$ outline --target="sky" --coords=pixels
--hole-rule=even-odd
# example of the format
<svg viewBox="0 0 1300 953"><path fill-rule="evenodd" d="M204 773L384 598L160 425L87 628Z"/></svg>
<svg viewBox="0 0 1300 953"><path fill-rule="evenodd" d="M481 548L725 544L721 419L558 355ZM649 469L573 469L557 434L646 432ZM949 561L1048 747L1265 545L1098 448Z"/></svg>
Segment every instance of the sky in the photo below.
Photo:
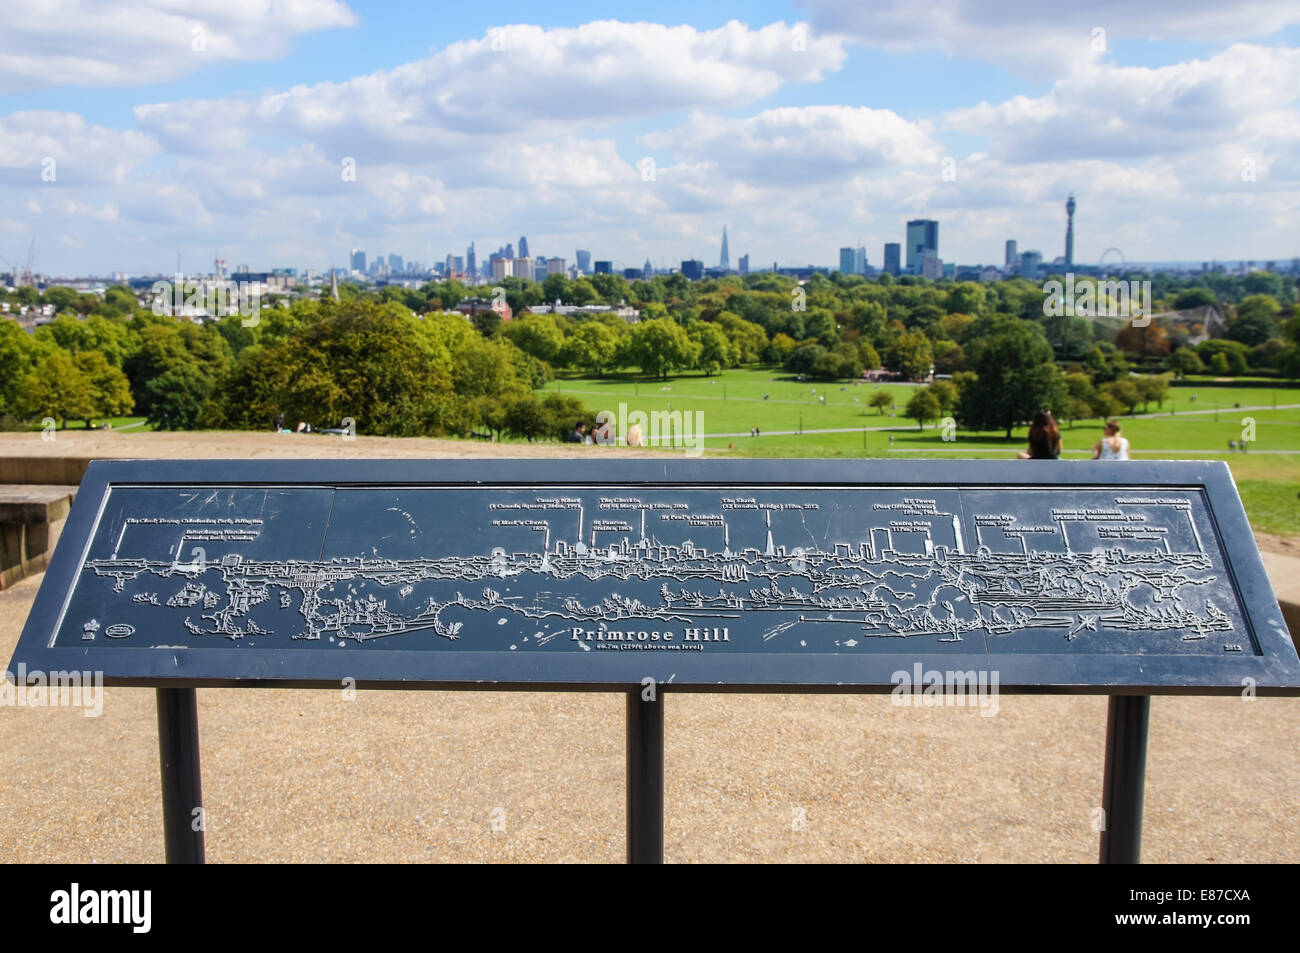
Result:
<svg viewBox="0 0 1300 953"><path fill-rule="evenodd" d="M716 266L725 225L733 264L747 252L752 266L837 265L839 247L863 245L874 266L914 217L939 220L939 257L948 262L1001 264L1007 238L1050 259L1063 254L1066 197L1075 194L1075 261L1095 262L1112 247L1130 261L1268 260L1300 255L1300 4L1292 0L1101 0L1068 6L1025 0L663 2L619 8L606 2L408 4L331 0L6 0L0 39L0 269L24 263L35 238L35 271L51 275L146 274L211 271L214 256L257 270L345 266L351 248L430 263L475 243L480 257L527 234L530 253L573 260L577 247L621 267L675 266L688 257Z"/></svg>

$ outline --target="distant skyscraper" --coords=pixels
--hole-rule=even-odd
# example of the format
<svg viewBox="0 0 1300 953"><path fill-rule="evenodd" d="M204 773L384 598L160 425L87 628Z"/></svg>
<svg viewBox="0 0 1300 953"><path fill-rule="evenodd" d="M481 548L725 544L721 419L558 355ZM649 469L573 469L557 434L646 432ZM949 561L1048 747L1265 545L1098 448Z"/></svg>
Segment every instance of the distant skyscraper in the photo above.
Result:
<svg viewBox="0 0 1300 953"><path fill-rule="evenodd" d="M463 273L465 270L465 262L463 256L455 256L453 259L454 270L458 273ZM419 264L413 262L411 271L418 273L420 268L414 266Z"/></svg>
<svg viewBox="0 0 1300 953"><path fill-rule="evenodd" d="M853 274L865 275L867 271L867 264L866 249L860 246L854 249L853 268Z"/></svg>
<svg viewBox="0 0 1300 953"><path fill-rule="evenodd" d="M529 257L528 246L527 240L525 236L521 236L519 240L519 246L518 257L523 258Z"/></svg>
<svg viewBox="0 0 1300 953"><path fill-rule="evenodd" d="M471 242L466 253L466 270L470 276L477 276L477 266L475 248L474 242Z"/></svg>
<svg viewBox="0 0 1300 953"><path fill-rule="evenodd" d="M1019 259L1016 240L1007 240L1005 244L1005 250L1004 269L1009 272L1017 268Z"/></svg>
<svg viewBox="0 0 1300 953"><path fill-rule="evenodd" d="M450 276L455 273L456 269L455 267L454 256L450 253L448 253L445 258L444 267L445 273Z"/></svg>
<svg viewBox="0 0 1300 953"><path fill-rule="evenodd" d="M612 262L607 260L603 260L594 262L594 274L612 274Z"/></svg>
<svg viewBox="0 0 1300 953"><path fill-rule="evenodd" d="M738 270L741 275L747 275L749 272L749 254L747 253L741 256L738 262Z"/></svg>
<svg viewBox="0 0 1300 953"><path fill-rule="evenodd" d="M699 260L683 260L681 263L681 273L688 279L693 281L702 280L704 276L704 269L703 262Z"/></svg>
<svg viewBox="0 0 1300 953"><path fill-rule="evenodd" d="M912 220L907 222L907 238L906 265L909 273L920 274L923 259L928 256L938 257L938 222L934 220Z"/></svg>
<svg viewBox="0 0 1300 953"><path fill-rule="evenodd" d="M1031 280L1037 277L1038 271L1041 264L1042 258L1041 252L1034 250L1027 250L1020 255L1020 276Z"/></svg>
<svg viewBox="0 0 1300 953"><path fill-rule="evenodd" d="M591 252L588 250L578 249L575 254L576 262L576 268L582 273L587 274L591 274Z"/></svg>
<svg viewBox="0 0 1300 953"><path fill-rule="evenodd" d="M387 257L390 270L396 273L400 273L403 269L403 256L391 252Z"/></svg>
<svg viewBox="0 0 1300 953"><path fill-rule="evenodd" d="M505 258L514 259L515 255L513 243L507 243L500 252L501 256Z"/></svg>
<svg viewBox="0 0 1300 953"><path fill-rule="evenodd" d="M730 263L728 243L726 226L724 225L722 236L720 260L719 267L723 270L730 270Z"/></svg>
<svg viewBox="0 0 1300 953"><path fill-rule="evenodd" d="M565 261L561 258L555 257L547 260L547 271L548 275L553 274L565 275Z"/></svg>
<svg viewBox="0 0 1300 953"><path fill-rule="evenodd" d="M899 243L886 243L884 247L883 270L888 273L894 276L898 276L900 272L900 247Z"/></svg>
<svg viewBox="0 0 1300 953"><path fill-rule="evenodd" d="M366 270L366 254L363 250L357 249L352 249L350 257L350 266L352 270L364 273Z"/></svg>
<svg viewBox="0 0 1300 953"><path fill-rule="evenodd" d="M642 273L642 278L647 281L652 279L654 275L654 268L649 258L647 258L643 266Z"/></svg>
<svg viewBox="0 0 1300 953"><path fill-rule="evenodd" d="M854 249L850 247L841 247L839 250L839 272L844 275L854 274Z"/></svg>
<svg viewBox="0 0 1300 953"><path fill-rule="evenodd" d="M1066 205L1067 217L1067 228L1065 242L1065 265L1067 269L1071 269L1073 265L1073 247L1074 243L1073 230L1073 217L1076 206L1075 200L1072 192L1068 198Z"/></svg>

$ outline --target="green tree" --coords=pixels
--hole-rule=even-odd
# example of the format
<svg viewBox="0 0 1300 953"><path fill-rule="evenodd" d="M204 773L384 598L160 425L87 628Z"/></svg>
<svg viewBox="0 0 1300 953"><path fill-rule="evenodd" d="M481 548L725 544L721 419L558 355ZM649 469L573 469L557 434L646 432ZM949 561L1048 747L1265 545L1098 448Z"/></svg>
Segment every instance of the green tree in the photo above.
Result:
<svg viewBox="0 0 1300 953"><path fill-rule="evenodd" d="M934 397L941 411L950 412L956 408L959 397L959 391L955 384L950 381L940 380L933 383L928 390Z"/></svg>
<svg viewBox="0 0 1300 953"><path fill-rule="evenodd" d="M563 363L603 376L607 369L615 366L622 335L611 325L599 320L581 322L566 341L561 352Z"/></svg>
<svg viewBox="0 0 1300 953"><path fill-rule="evenodd" d="M134 403L128 378L119 368L110 364L104 354L95 350L79 352L74 359L76 365L91 383L93 415L110 418L127 414L132 410ZM91 425L91 417L83 417L87 430Z"/></svg>
<svg viewBox="0 0 1300 953"><path fill-rule="evenodd" d="M89 376L79 368L71 356L60 351L55 351L42 357L31 372L24 378L18 403L19 414L28 419L38 419L47 416L53 418L62 430L68 419L85 419L95 414L93 383Z"/></svg>
<svg viewBox="0 0 1300 953"><path fill-rule="evenodd" d="M666 379L670 371L693 366L698 356L698 345L692 341L684 329L671 319L664 318L641 322L632 327L626 342L629 363L641 368L645 374Z"/></svg>
<svg viewBox="0 0 1300 953"><path fill-rule="evenodd" d="M1168 365L1178 379L1191 374L1204 373L1205 365L1195 351L1188 347L1178 347L1170 356Z"/></svg>
<svg viewBox="0 0 1300 953"><path fill-rule="evenodd" d="M147 383L146 388L149 399L148 421L156 430L187 430L196 428L204 402L213 388L213 382L195 364L182 364L171 368Z"/></svg>
<svg viewBox="0 0 1300 953"><path fill-rule="evenodd" d="M919 429L923 429L925 421L939 418L941 414L941 408L935 395L927 388L917 388L908 401L905 408L905 414L908 418L917 420Z"/></svg>
<svg viewBox="0 0 1300 953"><path fill-rule="evenodd" d="M905 332L896 339L889 350L886 364L892 370L903 375L909 380L921 380L929 374L933 365L933 353L929 339L921 332Z"/></svg>
<svg viewBox="0 0 1300 953"><path fill-rule="evenodd" d="M1247 297L1237 306L1235 317L1228 322L1227 337L1248 346L1257 346L1277 334L1278 328L1275 316L1280 309L1279 303L1273 296L1266 294L1255 294Z"/></svg>
<svg viewBox="0 0 1300 953"><path fill-rule="evenodd" d="M887 391L876 391L867 399L868 406L877 408L880 415L884 415L885 409L893 405L894 400Z"/></svg>
<svg viewBox="0 0 1300 953"><path fill-rule="evenodd" d="M689 328L688 333L697 348L696 367L700 369L707 375L715 375L725 368L735 366L739 361L739 349L734 346L719 326L710 322L698 321Z"/></svg>
<svg viewBox="0 0 1300 953"><path fill-rule="evenodd" d="M1038 325L1028 321L1000 316L978 321L968 340L968 364L977 376L962 387L956 417L964 427L974 430L1003 429L1009 440L1014 426L1031 419L1039 410L1059 406L1065 395L1064 377L1054 362L1052 349Z"/></svg>
<svg viewBox="0 0 1300 953"><path fill-rule="evenodd" d="M1102 391L1112 398L1131 415L1135 412L1136 406L1142 399L1142 392L1136 382L1129 378L1125 378L1103 384Z"/></svg>
<svg viewBox="0 0 1300 953"><path fill-rule="evenodd" d="M537 314L527 313L504 327L504 332L507 338L523 351L547 362L554 362L565 342L564 334L555 318L549 314Z"/></svg>

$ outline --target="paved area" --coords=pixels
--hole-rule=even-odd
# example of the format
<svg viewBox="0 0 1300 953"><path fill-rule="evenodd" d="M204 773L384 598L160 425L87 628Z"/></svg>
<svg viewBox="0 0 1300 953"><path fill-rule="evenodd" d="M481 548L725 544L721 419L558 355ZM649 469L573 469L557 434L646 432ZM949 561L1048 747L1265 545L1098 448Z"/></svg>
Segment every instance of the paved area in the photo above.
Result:
<svg viewBox="0 0 1300 953"><path fill-rule="evenodd" d="M620 695L363 691L348 702L340 690L200 690L199 696L208 857L213 862L304 861L622 861L624 849L624 700ZM1105 697L1002 696L994 718L973 709L911 709L891 706L888 696L670 695L666 696L666 858L670 861L1095 862L1106 712ZM67 708L0 707L0 747L6 769L0 789L0 862L149 862L162 860L156 721L152 689L106 689L100 718ZM1156 697L1152 705L1144 857L1149 862L1294 862L1300 859L1300 699ZM117 440L112 456L210 456L287 455L306 446L341 455L436 456L436 448L311 437L236 434L194 443L192 435L91 435L90 442ZM7 663L42 576L0 592L0 664ZM1294 560L1281 564L1280 589L1300 575Z"/></svg>

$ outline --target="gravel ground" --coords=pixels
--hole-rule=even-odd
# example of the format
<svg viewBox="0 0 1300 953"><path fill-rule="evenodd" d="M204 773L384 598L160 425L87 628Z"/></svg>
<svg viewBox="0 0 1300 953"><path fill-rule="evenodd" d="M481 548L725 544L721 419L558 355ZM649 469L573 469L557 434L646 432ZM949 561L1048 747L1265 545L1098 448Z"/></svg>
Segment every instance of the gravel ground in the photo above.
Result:
<svg viewBox="0 0 1300 953"><path fill-rule="evenodd" d="M360 692L349 702L337 691L202 689L199 698L208 859L213 862L620 861L624 858L623 697L608 693ZM995 718L971 709L910 709L891 706L888 696L700 695L666 695L666 853L668 861L1095 862L1106 712L1105 697L1002 696ZM98 719L69 708L0 708L0 747L8 769L0 793L0 862L155 862L163 860L154 691L108 688ZM1152 705L1144 848L1147 862L1296 862L1300 852L1300 699L1154 698ZM442 440L417 442L264 435L88 435L84 442L59 435L60 452L114 456L256 456L309 455L450 456ZM0 592L0 663L7 663L42 576ZM0 453L35 454L55 448L24 436L0 441ZM474 447L478 453L519 456L520 447Z"/></svg>

